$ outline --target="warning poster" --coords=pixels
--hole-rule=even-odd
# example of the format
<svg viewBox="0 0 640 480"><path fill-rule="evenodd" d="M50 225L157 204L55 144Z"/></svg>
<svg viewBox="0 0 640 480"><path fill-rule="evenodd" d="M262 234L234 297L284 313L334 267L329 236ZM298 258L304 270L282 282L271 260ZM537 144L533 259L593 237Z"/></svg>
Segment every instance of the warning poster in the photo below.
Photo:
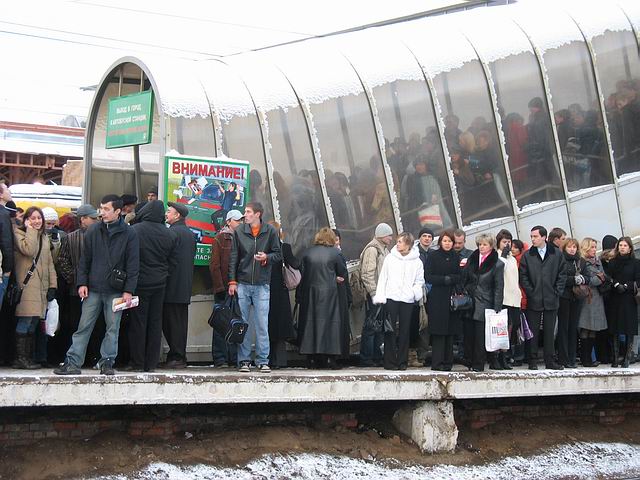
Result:
<svg viewBox="0 0 640 480"><path fill-rule="evenodd" d="M189 157L177 155L167 155L165 163L165 188L164 197L166 202L175 202L183 204L189 211L186 221L187 226L196 234L198 243L194 265L208 265L210 256L211 244L216 234L224 225L227 212L233 209L244 211L244 207L248 201L250 164L246 161L225 158Z"/></svg>

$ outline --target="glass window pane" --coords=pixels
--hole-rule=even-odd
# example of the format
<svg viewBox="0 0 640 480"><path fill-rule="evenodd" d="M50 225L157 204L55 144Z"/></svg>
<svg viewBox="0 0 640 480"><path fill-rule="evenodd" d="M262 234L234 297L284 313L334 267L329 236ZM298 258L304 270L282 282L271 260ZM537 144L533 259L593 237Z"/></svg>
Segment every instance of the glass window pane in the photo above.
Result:
<svg viewBox="0 0 640 480"><path fill-rule="evenodd" d="M443 153L432 105L431 96L421 69L413 56L406 47L391 39L379 39L379 32L372 34L359 32L345 42L347 55L372 90L385 139L387 161L392 171L394 187L398 201L404 230L416 234L422 226L429 226L438 232L456 225L455 211ZM379 60L381 55L386 59L382 65Z"/></svg>
<svg viewBox="0 0 640 480"><path fill-rule="evenodd" d="M636 38L625 15L621 10L607 6L590 5L572 14L591 41L596 57L600 84L604 99L612 147L618 176L640 170L640 62Z"/></svg>
<svg viewBox="0 0 640 480"><path fill-rule="evenodd" d="M313 244L313 238L319 229L329 225L318 174L313 156L306 122L297 98L286 78L273 65L262 62L253 55L247 55L240 59L230 59L231 66L239 70L259 108L266 113L271 158L274 169L274 180L281 223L287 242L291 243L295 256L301 255L304 250Z"/></svg>
<svg viewBox="0 0 640 480"><path fill-rule="evenodd" d="M564 195L549 112L537 58L526 36L515 24L509 21L501 22L501 36L497 37L490 34L489 12L481 12L479 18L472 22L465 23L464 29L480 54L489 65L496 92L511 177L515 196L520 208L532 204L563 199ZM505 45L504 38L509 38L508 45Z"/></svg>
<svg viewBox="0 0 640 480"><path fill-rule="evenodd" d="M512 215L511 201L491 103L485 76L482 67L471 45L457 31L453 22L448 29L441 24L435 25L432 19L414 23L404 32L409 41L409 45L420 61L432 75L445 123L445 135L461 207L464 224ZM431 48L442 42L443 37L447 39L447 49Z"/></svg>
<svg viewBox="0 0 640 480"><path fill-rule="evenodd" d="M545 12L543 24L539 22L540 18L534 17L533 10L526 9L527 14L518 15L517 20L531 36L534 42L541 48L549 80L549 86L552 98L558 137L562 154L568 189L572 191L613 183L611 167L598 97L588 49L579 30L571 18L559 11ZM556 32L563 32L563 37L559 40Z"/></svg>
<svg viewBox="0 0 640 480"><path fill-rule="evenodd" d="M303 46L295 45L278 50L276 59L294 86L310 105L322 159L326 182L336 226L341 230L343 251L348 260L359 258L360 251L372 236L376 225L382 221L394 226L392 209L368 101L355 72L342 56L318 47L310 41ZM297 60L302 58L313 58L313 68ZM328 85L326 72L330 72L334 83Z"/></svg>
<svg viewBox="0 0 640 480"><path fill-rule="evenodd" d="M222 148L224 155L231 158L250 161L250 201L260 202L264 208L264 221L269 221L273 219L271 196L266 168L261 132L256 112L250 96L239 76L227 66L218 62L208 62L207 71L203 75L204 86L213 109L219 116L222 127Z"/></svg>

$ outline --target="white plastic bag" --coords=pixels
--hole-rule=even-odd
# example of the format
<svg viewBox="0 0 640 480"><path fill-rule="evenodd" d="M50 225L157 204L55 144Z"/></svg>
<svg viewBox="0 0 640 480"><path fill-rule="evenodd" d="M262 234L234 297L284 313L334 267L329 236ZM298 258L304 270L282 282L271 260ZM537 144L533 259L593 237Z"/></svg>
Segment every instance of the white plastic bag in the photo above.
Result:
<svg viewBox="0 0 640 480"><path fill-rule="evenodd" d="M505 350L510 348L509 342L508 321L507 308L500 310L500 313L496 313L493 309L485 309L485 347L488 352L493 352L499 350Z"/></svg>
<svg viewBox="0 0 640 480"><path fill-rule="evenodd" d="M59 326L59 307L56 299L48 302L47 311L46 315L45 322L46 335L53 337L57 331Z"/></svg>

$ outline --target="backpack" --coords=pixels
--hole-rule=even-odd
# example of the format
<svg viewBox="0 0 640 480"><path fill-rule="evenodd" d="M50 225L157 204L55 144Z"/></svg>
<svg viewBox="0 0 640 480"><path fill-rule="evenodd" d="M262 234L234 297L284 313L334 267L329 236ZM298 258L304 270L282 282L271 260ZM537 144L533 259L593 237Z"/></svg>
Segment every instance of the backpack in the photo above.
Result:
<svg viewBox="0 0 640 480"><path fill-rule="evenodd" d="M238 344L243 342L248 326L248 325L242 318L237 301L237 295L227 297L223 303L214 305L213 311L208 321L209 325L213 328L216 334L223 336L228 344Z"/></svg>
<svg viewBox="0 0 640 480"><path fill-rule="evenodd" d="M362 252L360 256L360 263L357 269L349 273L349 283L352 294L352 307L358 309L364 305L366 300L367 292L361 278L361 272L360 268L361 266L364 253L368 248L376 248L372 246L370 246L365 248Z"/></svg>

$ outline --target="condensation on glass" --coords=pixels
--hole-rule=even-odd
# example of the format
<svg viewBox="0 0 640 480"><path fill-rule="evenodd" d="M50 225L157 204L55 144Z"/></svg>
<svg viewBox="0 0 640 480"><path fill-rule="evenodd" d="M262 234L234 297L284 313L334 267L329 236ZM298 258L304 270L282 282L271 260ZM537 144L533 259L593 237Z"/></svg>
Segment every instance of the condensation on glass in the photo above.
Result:
<svg viewBox="0 0 640 480"><path fill-rule="evenodd" d="M434 113L431 96L422 71L410 51L396 40L388 38L380 38L380 32L359 32L342 41L347 56L372 91L384 137L386 158L391 170L394 188L400 209L403 229L414 234L418 233L421 227L430 227L437 233L456 225L454 205L442 147ZM380 57L386 59L381 64Z"/></svg>
<svg viewBox="0 0 640 480"><path fill-rule="evenodd" d="M309 104L318 141L327 189L336 226L341 232L342 249L348 260L357 259L363 246L372 238L376 225L381 222L395 225L390 198L368 101L357 75L344 57L332 49L318 48L316 42L305 42L304 46L294 45L279 49L273 59L280 65L296 90ZM311 63L300 62L301 58L313 59ZM325 79L329 74L333 81L329 84Z"/></svg>
<svg viewBox="0 0 640 480"><path fill-rule="evenodd" d="M561 200L564 196L551 121L538 61L525 34L508 18L500 22L501 36L492 35L494 15L487 11L477 12L476 21L467 21L461 27L489 67L496 92L498 108L514 193L519 207L550 201Z"/></svg>
<svg viewBox="0 0 640 480"><path fill-rule="evenodd" d="M264 209L263 221L269 221L273 219L273 211L270 188L266 170L266 163L260 127L256 110L248 91L238 74L226 65L216 61L208 61L203 69L203 86L212 105L212 109L219 117L222 129L222 150L225 156L235 159L250 161L250 185L249 200L261 203Z"/></svg>
<svg viewBox="0 0 640 480"><path fill-rule="evenodd" d="M464 224L513 215L511 201L489 92L482 66L469 42L458 31L454 22L450 22L445 17L444 26L431 19L417 22L399 31L408 41L409 46L423 66L432 76L445 124L444 135L450 157L450 164L455 180ZM434 45L444 45L443 48L433 48Z"/></svg>
<svg viewBox="0 0 640 480"><path fill-rule="evenodd" d="M588 48L579 29L568 15L559 10L550 11L546 10L544 15L538 15L534 9L527 9L516 16L516 20L531 37L533 42L541 49L548 77L558 137L569 191L574 191L613 183L612 173L601 110Z"/></svg>
<svg viewBox="0 0 640 480"><path fill-rule="evenodd" d="M256 54L249 54L240 59L231 58L227 61L232 67L236 68L247 85L257 106L265 115L276 196L282 228L285 235L284 241L291 244L294 255L300 256L304 250L313 244L314 237L318 230L329 225L318 174L313 156L307 125L297 98L289 83L282 73L271 63L263 62Z"/></svg>
<svg viewBox="0 0 640 480"><path fill-rule="evenodd" d="M640 170L640 60L638 54L638 46L635 35L623 11L605 4L606 5L592 5L570 13L579 24L584 33L591 42L596 58L600 85L604 100L617 176Z"/></svg>

